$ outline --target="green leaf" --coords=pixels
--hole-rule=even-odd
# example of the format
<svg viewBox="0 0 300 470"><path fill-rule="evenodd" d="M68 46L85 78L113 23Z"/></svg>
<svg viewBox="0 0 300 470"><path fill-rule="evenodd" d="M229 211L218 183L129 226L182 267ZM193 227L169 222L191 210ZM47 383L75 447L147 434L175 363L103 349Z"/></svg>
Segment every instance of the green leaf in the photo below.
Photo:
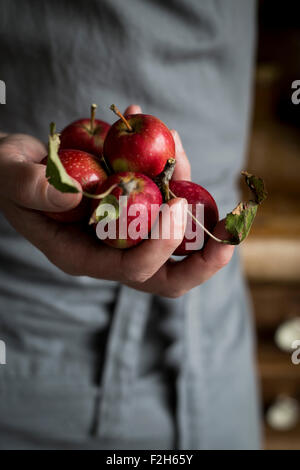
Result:
<svg viewBox="0 0 300 470"><path fill-rule="evenodd" d="M246 183L252 192L254 196L255 202L258 204L262 203L266 198L267 197L267 193L263 179L254 175L247 173L249 172L243 171L241 174L246 177L245 178Z"/></svg>
<svg viewBox="0 0 300 470"><path fill-rule="evenodd" d="M102 220L102 219L107 218L107 222L118 219L120 214L120 210L119 203L118 199L113 195L109 194L101 200L91 217L89 222L90 224L97 223ZM109 210L106 210L103 215L103 204L107 204L111 207L106 208Z"/></svg>
<svg viewBox="0 0 300 470"><path fill-rule="evenodd" d="M238 244L242 242L247 236L249 232L256 214L258 205L249 200L249 203L245 203L241 202L231 213L227 214L226 219L225 225L227 232L231 235L230 240L231 244Z"/></svg>
<svg viewBox="0 0 300 470"><path fill-rule="evenodd" d="M225 227L230 236L230 240L224 240L224 243L228 243L236 245L242 242L248 235L257 212L258 207L265 199L267 197L267 193L264 182L261 178L257 177L246 172L242 172L242 174L245 178L246 183L249 187L253 194L255 200L250 200L247 202L242 202L230 213L226 215Z"/></svg>
<svg viewBox="0 0 300 470"><path fill-rule="evenodd" d="M46 172L46 176L50 184L54 186L58 191L69 193L78 193L79 191L77 187L74 183L72 179L68 174L64 168L59 157L58 152L60 144L60 139L58 134L54 132L55 127L53 123L50 126L51 132L49 136L48 149L48 154Z"/></svg>

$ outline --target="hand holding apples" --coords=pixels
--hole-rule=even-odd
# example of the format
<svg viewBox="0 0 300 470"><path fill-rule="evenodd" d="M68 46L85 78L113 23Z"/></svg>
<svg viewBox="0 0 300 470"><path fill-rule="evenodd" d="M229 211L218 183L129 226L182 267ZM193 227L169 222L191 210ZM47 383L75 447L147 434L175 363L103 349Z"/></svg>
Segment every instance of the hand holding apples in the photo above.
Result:
<svg viewBox="0 0 300 470"><path fill-rule="evenodd" d="M45 254L48 259L65 272L72 275L83 275L125 283L136 289L169 297L177 297L208 279L228 262L233 252L234 246L220 244L211 239L208 240L203 250L192 255L179 262L170 260L172 254L181 242L184 235L186 220L181 221L181 240L167 239L150 239L128 250L118 250L105 245L90 234L82 224L62 224L48 218L40 211L58 211L60 207L63 212L80 204L82 196L80 192L69 194L60 192L50 186L45 178L45 166L39 163L47 153L39 141L28 136L12 135L0 141L0 208L13 227ZM176 146L177 167L174 174L176 180L188 180L189 165L178 135L172 131ZM174 207L173 216L182 212L181 206L186 204L184 199L174 198L167 203ZM218 223L214 231L214 235L225 238L224 221ZM125 114L141 113L140 107L132 106L126 110Z"/></svg>
<svg viewBox="0 0 300 470"><path fill-rule="evenodd" d="M66 211L78 205L82 197L81 193L63 193L50 186L45 176L45 165L40 163L46 154L46 150L43 144L36 139L26 135L11 135L0 141L0 209L15 230L27 239L37 248L44 253L49 260L64 272L71 275L81 275L127 283L133 283L136 289L147 290L146 280L157 272L170 256L181 240L147 240L141 244L128 250L118 250L102 244L81 224L62 224L45 216L44 212L61 210ZM168 286L166 284L152 285L153 292L163 292ZM171 206L181 206L181 199L170 201ZM182 225L182 237L186 226ZM174 217L176 217L176 210L173 211Z"/></svg>
<svg viewBox="0 0 300 470"><path fill-rule="evenodd" d="M178 197L170 187L172 174L175 165L174 150L175 143L172 134L160 120L153 116L137 113L132 116L127 112L124 117L116 106L112 104L111 108L120 119L112 126L105 140L103 160L108 171L112 169L118 173L121 168L129 168L142 176L146 173L155 180L166 202L172 197ZM188 201L192 206L192 210L188 212L194 226L199 227L208 235L219 243L238 244L247 236L255 216L258 205L266 198L263 181L253 175L245 174L247 183L255 198L247 203L242 203L226 217L226 228L229 233L228 239L218 239L211 232L218 219L218 209L212 197L203 187L187 181L177 181L175 187L182 195L187 197ZM49 143L49 152L46 175L54 186L62 191L71 192L78 192L77 187L73 184L69 173L61 162L58 151L60 142L57 134L52 134ZM183 244L178 248L175 254L187 254L196 249L201 249L197 240L198 248L188 246L185 239ZM132 240L126 236L127 244L118 233L116 247L132 247ZM204 214L206 222L200 222L194 212L200 204L204 207ZM91 129L94 125L94 111L93 104L92 108ZM116 218L117 222L123 219L123 214L121 210ZM97 197L83 190L84 196ZM97 189L100 191L102 186L101 177ZM103 198L102 194L97 194L98 200ZM68 220L72 220L73 214L69 214ZM106 189L104 194L111 191ZM103 206L101 202L99 208ZM187 233L185 238L189 238ZM140 241L144 238L140 237Z"/></svg>

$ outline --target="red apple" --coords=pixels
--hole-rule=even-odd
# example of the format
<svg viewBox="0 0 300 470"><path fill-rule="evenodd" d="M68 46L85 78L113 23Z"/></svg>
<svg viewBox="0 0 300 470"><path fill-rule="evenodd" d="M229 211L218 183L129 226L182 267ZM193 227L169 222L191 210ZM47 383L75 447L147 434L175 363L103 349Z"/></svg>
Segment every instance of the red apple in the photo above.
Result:
<svg viewBox="0 0 300 470"><path fill-rule="evenodd" d="M106 160L115 172L126 171L140 172L152 178L162 172L168 159L175 157L175 145L173 137L170 131L162 121L152 115L140 114L126 115L126 119L123 117L112 125L105 139L103 153ZM117 109L118 115L121 115Z"/></svg>
<svg viewBox="0 0 300 470"><path fill-rule="evenodd" d="M61 161L65 169L69 175L81 184L83 191L92 194L94 193L98 184L102 184L106 180L107 176L99 161L95 156L80 150L63 149L58 152ZM46 214L50 217L61 222L77 222L86 219L90 214L91 199L84 196L83 197L79 205L73 209L65 212L47 212ZM41 163L47 165L47 157L45 157Z"/></svg>
<svg viewBox="0 0 300 470"><path fill-rule="evenodd" d="M99 184L95 194L101 194L108 190L115 185L117 185L110 193L109 197L101 201L111 203L113 197L114 205L119 207L119 217L115 220L109 221L104 231L108 233L110 224L115 224L116 229L115 234L111 231L111 236L103 240L104 243L117 248L128 248L138 244L145 238L150 231L154 221L157 217L162 201L162 195L157 185L149 178L141 173L126 172L111 175L103 184ZM132 222L137 219L141 223L136 225L137 238L131 237L130 230L134 229ZM127 209L122 208L120 196L127 196ZM92 206L94 211L99 204L99 200L94 200ZM125 227L125 237L120 233L122 225ZM134 209L138 210L134 213L129 212ZM94 227L97 229L97 222ZM140 210L142 205L144 210Z"/></svg>
<svg viewBox="0 0 300 470"><path fill-rule="evenodd" d="M204 226L211 232L215 226L219 219L218 209L215 201L209 192L201 186L195 183L188 181L181 181L170 181L169 187L173 194L178 197L185 198L188 203L192 205L192 209L191 211L194 217L196 217L196 204L200 203L204 205ZM191 243L195 241L196 237L189 239L185 237L182 242L177 248L174 253L176 255L186 255L194 252L194 250L188 249L186 247L186 242ZM188 215L188 223L192 228L194 233L196 230L196 222L192 220L190 215ZM207 239L208 235L204 232L204 243Z"/></svg>
<svg viewBox="0 0 300 470"><path fill-rule="evenodd" d="M62 149L76 149L85 151L99 157L102 155L104 140L110 128L109 124L101 120L95 118L95 113L96 105L92 105L91 118L86 118L77 120L65 127L61 133L60 138L61 142L60 147Z"/></svg>

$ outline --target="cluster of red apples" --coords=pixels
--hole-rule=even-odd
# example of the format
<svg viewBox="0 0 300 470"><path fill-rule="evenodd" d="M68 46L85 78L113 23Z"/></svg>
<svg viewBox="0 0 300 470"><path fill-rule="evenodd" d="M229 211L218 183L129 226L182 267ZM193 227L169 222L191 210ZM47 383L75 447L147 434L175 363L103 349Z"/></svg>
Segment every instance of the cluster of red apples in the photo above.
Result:
<svg viewBox="0 0 300 470"><path fill-rule="evenodd" d="M128 114L123 116L113 104L111 108L119 118L112 126L105 122L95 118L96 105L92 105L91 117L75 121L64 128L60 135L60 145L57 154L66 174L81 184L83 196L79 205L75 208L66 212L58 213L46 213L50 217L61 222L92 222L96 227L95 213L101 199L96 199L97 195L110 195L110 199L118 203L120 196L127 195L127 224L131 223L133 217L128 214L131 204L143 204L148 210L142 214L145 219L143 226L147 228L147 232L140 234L139 238L133 239L127 234L126 238L120 238L117 225L116 238L106 238L103 242L116 248L129 248L141 242L151 230L154 218L150 207L154 205L159 208L166 199L164 192L158 182L159 176L163 175L169 161L175 163L175 144L172 134L165 124L155 116L144 114ZM206 230L211 232L219 219L218 208L213 198L206 189L199 185L189 181L172 180L167 183L170 190L169 194L186 199L192 209L188 216L193 230L197 221L194 216L196 206L199 202L204 205L204 221ZM185 246L187 242L193 241L185 238L173 254L184 255L189 253ZM49 157L45 157L42 163L46 164ZM118 218L123 216L119 213Z"/></svg>

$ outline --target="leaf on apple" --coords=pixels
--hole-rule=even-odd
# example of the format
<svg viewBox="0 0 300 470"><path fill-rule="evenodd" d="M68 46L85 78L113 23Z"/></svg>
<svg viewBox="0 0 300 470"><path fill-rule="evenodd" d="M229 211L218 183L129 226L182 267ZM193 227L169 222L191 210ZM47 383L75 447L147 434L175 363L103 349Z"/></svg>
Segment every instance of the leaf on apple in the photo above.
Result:
<svg viewBox="0 0 300 470"><path fill-rule="evenodd" d="M50 132L48 144L48 154L46 172L46 176L50 184L54 186L58 191L69 193L78 193L79 191L77 187L71 177L69 176L60 160L58 153L60 142L59 134L55 133L55 127L54 123L51 123L50 128Z"/></svg>
<svg viewBox="0 0 300 470"><path fill-rule="evenodd" d="M252 192L255 200L250 200L247 202L240 202L232 212L227 214L225 223L225 227L230 236L230 240L223 242L235 245L240 244L248 235L253 222L256 215L258 206L266 199L267 193L263 179L250 174L244 171L242 174L245 178L246 183Z"/></svg>
<svg viewBox="0 0 300 470"><path fill-rule="evenodd" d="M103 198L94 211L90 219L89 224L97 223L106 217L107 222L118 219L120 214L120 209L118 200L114 195L110 194ZM105 203L108 207L102 207Z"/></svg>

